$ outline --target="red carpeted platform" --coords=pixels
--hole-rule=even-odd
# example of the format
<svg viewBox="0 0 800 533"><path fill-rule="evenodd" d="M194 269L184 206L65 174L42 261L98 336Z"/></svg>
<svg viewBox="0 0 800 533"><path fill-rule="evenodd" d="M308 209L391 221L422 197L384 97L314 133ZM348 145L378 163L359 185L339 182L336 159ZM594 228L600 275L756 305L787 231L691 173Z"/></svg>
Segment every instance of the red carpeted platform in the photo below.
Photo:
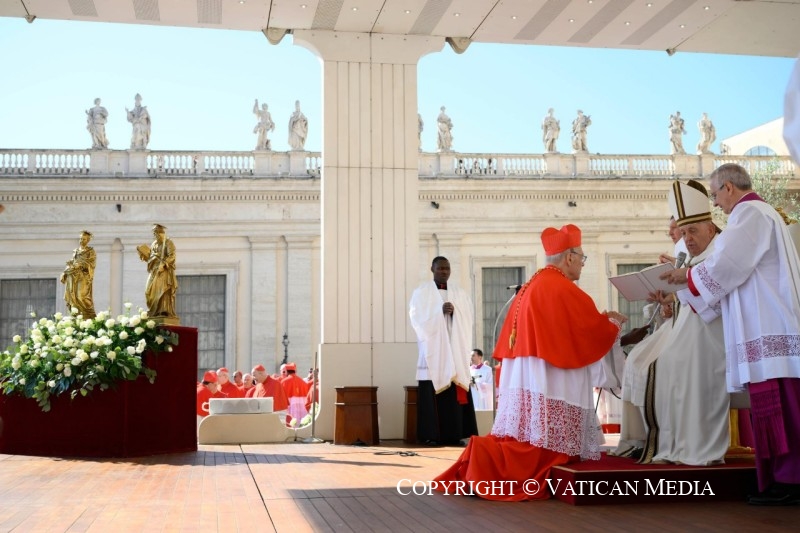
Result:
<svg viewBox="0 0 800 533"><path fill-rule="evenodd" d="M586 461L555 467L551 471L548 485L555 498L573 505L652 503L684 501L738 500L745 501L746 495L756 492L756 477L755 466L752 458L727 458L726 464L706 467L679 465L638 465L635 460L604 455L599 461Z"/></svg>
<svg viewBox="0 0 800 533"><path fill-rule="evenodd" d="M71 400L68 394L53 398L50 412L42 412L35 400L17 396L0 395L0 453L9 454L47 456L108 457L130 457L197 450L196 420L197 328L169 326L166 328L179 334L179 344L171 353L145 354L145 365L158 371L154 384L141 376L135 381L123 381L116 390L96 391L88 396Z"/></svg>

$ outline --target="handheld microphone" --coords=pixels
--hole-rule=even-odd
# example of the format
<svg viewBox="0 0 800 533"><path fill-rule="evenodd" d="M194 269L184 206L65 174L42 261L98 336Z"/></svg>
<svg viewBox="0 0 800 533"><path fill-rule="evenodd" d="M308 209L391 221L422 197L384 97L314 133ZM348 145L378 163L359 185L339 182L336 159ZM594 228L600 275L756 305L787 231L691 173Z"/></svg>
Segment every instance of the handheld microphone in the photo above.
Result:
<svg viewBox="0 0 800 533"><path fill-rule="evenodd" d="M686 252L682 251L677 255L675 263L675 268L681 268L683 265L685 261L687 256Z"/></svg>
<svg viewBox="0 0 800 533"><path fill-rule="evenodd" d="M511 285L507 286L507 290L519 290L521 287L521 285L517 284L513 285Z"/></svg>

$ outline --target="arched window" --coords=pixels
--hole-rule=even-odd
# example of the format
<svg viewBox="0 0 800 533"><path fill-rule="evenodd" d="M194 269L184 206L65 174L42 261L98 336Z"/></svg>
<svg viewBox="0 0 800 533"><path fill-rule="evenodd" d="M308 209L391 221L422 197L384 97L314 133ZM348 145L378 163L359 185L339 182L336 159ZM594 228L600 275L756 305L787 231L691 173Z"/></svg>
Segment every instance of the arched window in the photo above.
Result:
<svg viewBox="0 0 800 533"><path fill-rule="evenodd" d="M777 156L776 152L767 146L760 145L749 149L744 154L744 156Z"/></svg>

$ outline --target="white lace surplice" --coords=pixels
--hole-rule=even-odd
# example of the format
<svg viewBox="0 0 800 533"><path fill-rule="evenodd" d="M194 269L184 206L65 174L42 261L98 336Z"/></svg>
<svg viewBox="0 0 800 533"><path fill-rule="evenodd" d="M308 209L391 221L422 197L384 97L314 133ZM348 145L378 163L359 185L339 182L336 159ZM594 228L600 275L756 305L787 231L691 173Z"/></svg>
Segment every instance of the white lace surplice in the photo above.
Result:
<svg viewBox="0 0 800 533"><path fill-rule="evenodd" d="M520 357L503 360L497 416L491 433L498 437L511 437L521 442L527 442L535 446L586 459L599 459L602 435L594 408L593 387L618 387L624 355L617 343L611 351L602 359L588 366L576 369L562 369L555 367L536 357Z"/></svg>

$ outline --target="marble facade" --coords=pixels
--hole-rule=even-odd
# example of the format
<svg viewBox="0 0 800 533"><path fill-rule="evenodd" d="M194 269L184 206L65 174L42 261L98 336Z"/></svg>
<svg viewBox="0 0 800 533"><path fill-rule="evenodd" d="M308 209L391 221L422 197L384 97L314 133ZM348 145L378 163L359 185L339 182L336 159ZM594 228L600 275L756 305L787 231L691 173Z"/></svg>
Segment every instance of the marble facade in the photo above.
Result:
<svg viewBox="0 0 800 533"><path fill-rule="evenodd" d="M321 191L326 175L319 179L319 153L176 153L105 151L66 154L62 151L31 151L17 168L9 164L12 154L0 149L0 216L2 220L0 279L59 278L65 254L74 248L74 236L85 228L93 232L97 261L94 285L95 308L120 313L125 302L144 307L143 289L147 274L137 256L136 245L149 241L152 222L162 222L180 250L178 275L226 275L226 367L245 370L260 362L275 367L283 357L282 334L288 331L290 357L304 373L322 343L322 310ZM666 233L668 184L675 178L701 178L722 162L721 156L653 156L557 154L418 154L414 137L409 142L419 169L413 172L416 241L413 251L401 248L383 232L371 236L372 246L355 241L352 246L370 249L374 276L386 276L394 261L415 261L408 266L410 287L429 277L429 259L440 254L450 258L455 279L471 290L476 307L476 346L483 337L481 279L484 267L524 267L526 277L544 264L537 235L545 226L575 223L584 230L584 251L589 257L580 284L602 308L615 309L617 296L606 280L619 263L647 263L671 247ZM342 319L335 334L346 336L371 316L387 321L380 328L401 331L384 348L383 359L373 359L375 368L337 369L347 377L371 372L380 377L379 395L382 438L402 438L402 386L414 383L415 341L412 333L406 336L408 291L399 289L385 309L366 310ZM356 302L363 298L363 279L343 269L338 295ZM326 384L336 360L321 358L323 390L338 385L361 385L340 377ZM332 426L333 406L324 403L317 435L325 437ZM492 166L494 173L456 174L456 160L467 160L467 168ZM364 363L353 354L340 356L347 366ZM222 168L215 161L242 158L242 162ZM347 232L364 230L350 225L334 238L348 239ZM785 172L795 172L792 163L783 157ZM63 286L57 283L57 303L62 303ZM387 203L393 203L392 191L384 191Z"/></svg>

